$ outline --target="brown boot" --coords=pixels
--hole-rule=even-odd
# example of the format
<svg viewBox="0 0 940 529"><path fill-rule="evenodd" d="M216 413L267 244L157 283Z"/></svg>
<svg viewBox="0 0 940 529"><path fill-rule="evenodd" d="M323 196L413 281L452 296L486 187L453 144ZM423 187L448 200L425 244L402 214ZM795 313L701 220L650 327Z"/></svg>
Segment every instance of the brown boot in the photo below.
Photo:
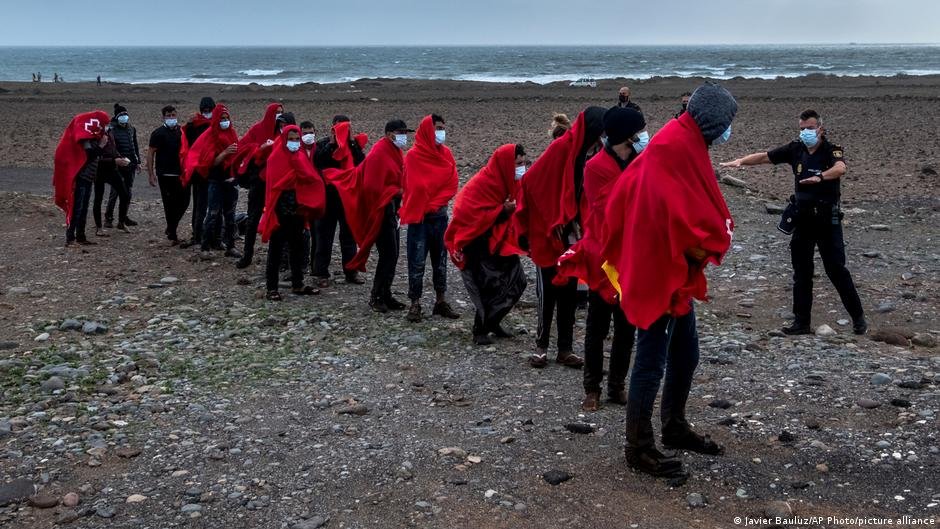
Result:
<svg viewBox="0 0 940 529"><path fill-rule="evenodd" d="M586 412L596 412L600 407L599 401L600 399L600 392L587 392L581 404L581 409Z"/></svg>
<svg viewBox="0 0 940 529"><path fill-rule="evenodd" d="M556 363L569 367L576 369L580 369L584 363L583 359L569 351L570 352L559 352L556 358Z"/></svg>
<svg viewBox="0 0 940 529"><path fill-rule="evenodd" d="M610 388L609 386L607 393L607 400L612 403L620 405L625 405L628 400L628 394L625 388Z"/></svg>

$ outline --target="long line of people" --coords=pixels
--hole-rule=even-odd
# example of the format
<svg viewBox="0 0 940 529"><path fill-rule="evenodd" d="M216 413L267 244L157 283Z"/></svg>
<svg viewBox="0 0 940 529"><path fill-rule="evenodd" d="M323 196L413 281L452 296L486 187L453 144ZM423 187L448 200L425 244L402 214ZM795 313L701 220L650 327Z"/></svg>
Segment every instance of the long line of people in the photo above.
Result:
<svg viewBox="0 0 940 529"><path fill-rule="evenodd" d="M662 408L664 444L679 449L719 455L723 449L707 436L694 432L685 418L685 407L699 354L692 298L706 298L705 265L720 262L730 243L733 224L713 173L707 147L727 141L737 105L722 86L704 84L688 97L687 107L651 138L643 115L624 90L614 108L588 107L572 122L556 115L550 144L530 167L525 147L513 142L496 148L486 165L459 190L457 166L448 146L445 117L434 113L423 118L415 131L400 119L390 120L370 149L365 134L355 134L348 116L336 115L328 136L318 142L313 122L297 123L280 102L269 103L262 118L239 137L229 108L206 97L193 117L181 126L174 107L163 107L163 125L151 133L146 165L151 185L159 185L166 216L166 238L176 246L198 245L204 258L221 249L243 269L252 265L257 233L268 245L266 273L267 300L278 301L282 262L289 262L291 293L313 296L331 284L330 264L337 227L343 274L347 283L360 284L373 247L378 251L369 304L379 314L408 307L391 294L400 250L400 224L407 224L409 322L425 318L421 303L426 265L430 258L435 297L432 314L447 318L460 318L447 299L447 257L456 265L475 310L471 336L478 346L512 336L500 323L520 299L527 283L519 257L528 256L537 267L538 323L535 350L527 361L534 369L547 367L552 319L556 324L556 364L584 370L584 411L598 410L603 379L603 344L614 322L606 400L627 407L627 461L634 469L660 476L682 475L681 461L656 450L651 420L654 401L665 374ZM66 212L66 245L94 244L84 232L91 188L108 183L119 206L118 228L136 225L128 216L133 177L142 164L126 108L116 104L113 117L99 111L75 115L63 136L55 156L55 201ZM590 288L583 359L574 353L574 330L579 280ZM236 248L236 207L240 186L249 190L243 249ZM180 241L178 229L192 196L192 240ZM304 285L305 267L316 284ZM631 355L635 364L627 386ZM97 234L105 235L96 215ZM406 150L412 132L415 144Z"/></svg>

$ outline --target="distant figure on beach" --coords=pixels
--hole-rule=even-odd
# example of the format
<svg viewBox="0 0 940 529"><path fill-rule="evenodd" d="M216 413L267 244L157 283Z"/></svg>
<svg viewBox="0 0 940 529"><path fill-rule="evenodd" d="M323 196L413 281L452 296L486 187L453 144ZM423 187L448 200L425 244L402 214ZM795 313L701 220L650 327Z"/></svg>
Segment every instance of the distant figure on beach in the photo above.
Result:
<svg viewBox="0 0 940 529"><path fill-rule="evenodd" d="M566 114L560 113L554 113L549 133L552 139L556 139L562 136L571 126L570 120Z"/></svg>
<svg viewBox="0 0 940 529"><path fill-rule="evenodd" d="M59 81L59 77L57 72L55 72L53 81L54 83L58 83Z"/></svg>
<svg viewBox="0 0 940 529"><path fill-rule="evenodd" d="M32 82L37 82L36 74L34 73L32 73Z"/></svg>
<svg viewBox="0 0 940 529"><path fill-rule="evenodd" d="M688 103L691 96L691 92L686 92L681 95L680 102L681 106L680 110L673 117L677 119L683 114L687 111Z"/></svg>
<svg viewBox="0 0 940 529"><path fill-rule="evenodd" d="M784 214L791 219L792 238L789 246L793 268L793 323L781 330L788 335L813 334L810 324L813 298L814 255L817 245L827 275L838 292L843 304L853 320L853 331L859 335L866 334L868 327L859 296L851 275L846 266L845 246L841 221L843 216L840 206L841 195L840 182L846 171L843 148L829 141L825 134L822 118L815 110L805 110L799 117L799 138L770 151L754 153L720 165L724 167L739 168L745 166L768 164L790 164L793 170L795 191Z"/></svg>
<svg viewBox="0 0 940 529"><path fill-rule="evenodd" d="M97 86L101 86L101 77L99 74L96 79L97 83Z"/></svg>
<svg viewBox="0 0 940 529"><path fill-rule="evenodd" d="M624 86L619 89L618 102L617 106L623 108L629 108L634 110L638 112L642 112L640 106L630 100L631 94L631 90L628 86Z"/></svg>
<svg viewBox="0 0 940 529"><path fill-rule="evenodd" d="M37 72L37 81L39 82L43 81L42 80L41 72Z"/></svg>

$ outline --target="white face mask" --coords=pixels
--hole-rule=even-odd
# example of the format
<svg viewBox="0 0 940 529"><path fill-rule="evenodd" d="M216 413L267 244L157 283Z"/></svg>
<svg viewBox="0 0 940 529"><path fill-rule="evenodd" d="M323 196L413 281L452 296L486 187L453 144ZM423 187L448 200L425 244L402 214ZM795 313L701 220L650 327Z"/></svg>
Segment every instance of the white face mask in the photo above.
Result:
<svg viewBox="0 0 940 529"><path fill-rule="evenodd" d="M219 122L220 128L223 130L227 130L230 126L231 123L230 120L223 120Z"/></svg>
<svg viewBox="0 0 940 529"><path fill-rule="evenodd" d="M408 138L407 134L395 134L394 144L402 149L407 146L408 142Z"/></svg>
<svg viewBox="0 0 940 529"><path fill-rule="evenodd" d="M201 114L203 115L203 117L207 119L211 119L212 117L212 112L205 112Z"/></svg>
<svg viewBox="0 0 940 529"><path fill-rule="evenodd" d="M276 121L282 117L282 113L276 113L275 116L275 121Z"/></svg>
<svg viewBox="0 0 940 529"><path fill-rule="evenodd" d="M314 144L316 140L316 136L315 133L307 133L302 136L302 140L304 144L309 145L310 145Z"/></svg>
<svg viewBox="0 0 940 529"><path fill-rule="evenodd" d="M637 154L641 152L645 149L649 142L649 135L647 131L642 131L637 134L638 140L637 142L633 142L632 146Z"/></svg>
<svg viewBox="0 0 940 529"><path fill-rule="evenodd" d="M289 152L296 152L300 149L301 143L302 142L294 140L290 140L286 142L286 148L287 148Z"/></svg>
<svg viewBox="0 0 940 529"><path fill-rule="evenodd" d="M521 180L526 172L527 168L525 165L515 166L515 177L514 177L516 181Z"/></svg>
<svg viewBox="0 0 940 529"><path fill-rule="evenodd" d="M444 144L446 140L446 130L436 130L435 133L435 140L438 145Z"/></svg>

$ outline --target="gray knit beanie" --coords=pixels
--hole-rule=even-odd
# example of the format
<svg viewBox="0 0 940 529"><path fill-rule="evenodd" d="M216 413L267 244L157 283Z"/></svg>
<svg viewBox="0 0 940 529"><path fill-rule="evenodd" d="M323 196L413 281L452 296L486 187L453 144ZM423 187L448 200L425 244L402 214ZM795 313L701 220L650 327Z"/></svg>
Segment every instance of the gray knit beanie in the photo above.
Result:
<svg viewBox="0 0 940 529"><path fill-rule="evenodd" d="M718 137L731 125L738 108L736 101L729 91L717 84L710 82L706 82L694 91L689 101L687 111L698 125L707 144L711 144Z"/></svg>

